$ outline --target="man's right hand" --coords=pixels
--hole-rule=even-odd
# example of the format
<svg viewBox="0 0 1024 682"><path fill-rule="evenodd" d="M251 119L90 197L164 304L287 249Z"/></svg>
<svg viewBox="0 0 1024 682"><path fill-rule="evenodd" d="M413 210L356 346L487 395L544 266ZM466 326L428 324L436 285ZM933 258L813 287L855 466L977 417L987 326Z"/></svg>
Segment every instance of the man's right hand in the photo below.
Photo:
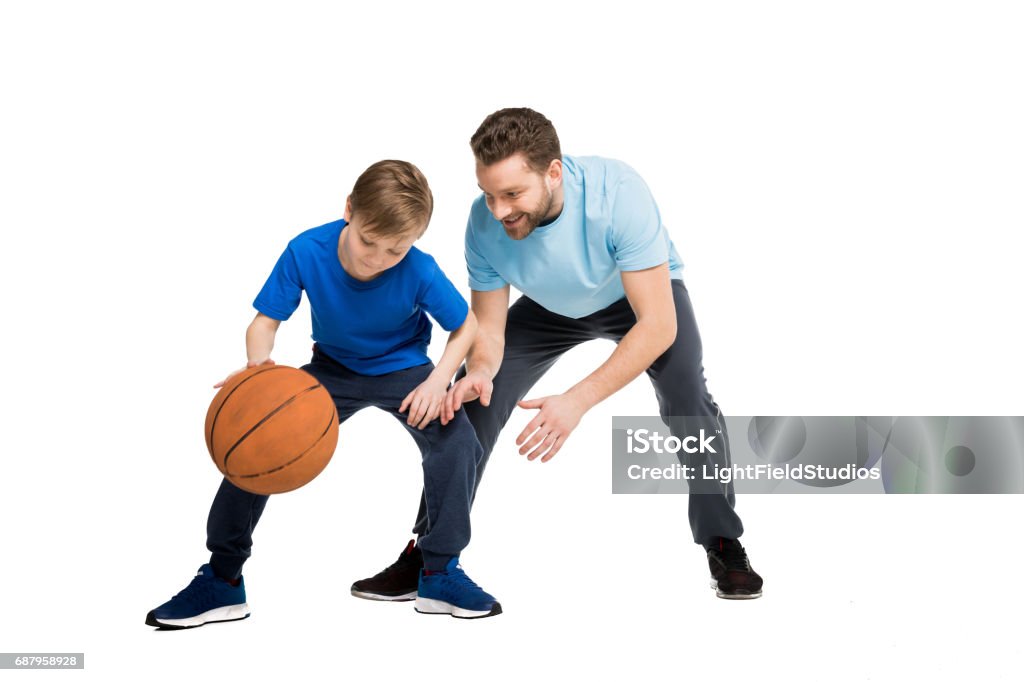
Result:
<svg viewBox="0 0 1024 682"><path fill-rule="evenodd" d="M268 357L264 360L257 360L249 361L246 366L232 372L222 380L213 386L213 388L218 389L224 386L232 377L245 370L251 368L266 364L269 365L276 365L275 361Z"/></svg>
<svg viewBox="0 0 1024 682"><path fill-rule="evenodd" d="M453 385L448 391L443 404L441 414L441 424L445 425L454 419L455 414L461 407L463 403L478 399L484 407L489 406L493 387L492 379L484 372L475 371L469 373Z"/></svg>

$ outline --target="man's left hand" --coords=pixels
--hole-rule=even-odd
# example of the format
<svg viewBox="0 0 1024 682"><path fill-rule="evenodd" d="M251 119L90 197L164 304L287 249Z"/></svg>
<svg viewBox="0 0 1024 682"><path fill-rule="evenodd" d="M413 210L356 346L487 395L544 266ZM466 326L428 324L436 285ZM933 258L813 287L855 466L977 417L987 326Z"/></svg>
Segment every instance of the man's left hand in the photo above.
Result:
<svg viewBox="0 0 1024 682"><path fill-rule="evenodd" d="M519 401L518 406L525 409L539 409L540 411L515 440L520 447L519 454L526 455L529 461L540 457L542 462L547 462L557 454L566 440L579 423L588 408L581 400L568 394L563 394L528 400Z"/></svg>

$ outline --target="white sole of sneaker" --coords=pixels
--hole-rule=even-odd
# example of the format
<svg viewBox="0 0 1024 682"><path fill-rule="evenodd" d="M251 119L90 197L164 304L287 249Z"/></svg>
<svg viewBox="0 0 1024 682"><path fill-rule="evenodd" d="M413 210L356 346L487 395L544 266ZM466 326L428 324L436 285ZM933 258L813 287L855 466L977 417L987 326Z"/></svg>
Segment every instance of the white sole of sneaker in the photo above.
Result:
<svg viewBox="0 0 1024 682"><path fill-rule="evenodd" d="M417 594L415 590L405 594L394 596L389 596L355 590L351 590L350 592L352 596L363 599L378 601L411 601L416 598Z"/></svg>
<svg viewBox="0 0 1024 682"><path fill-rule="evenodd" d="M195 627L209 623L230 621L243 619L249 616L250 610L246 603L216 608L193 617L184 619L154 619L158 624L173 628L188 628Z"/></svg>
<svg viewBox="0 0 1024 682"><path fill-rule="evenodd" d="M415 608L417 612L425 614L446 615L450 615L457 618L469 619L482 618L494 615L498 615L502 612L499 604L495 603L495 607L488 611L479 611L464 609L443 601L420 597L416 597Z"/></svg>
<svg viewBox="0 0 1024 682"><path fill-rule="evenodd" d="M719 590L717 581L711 580L710 587L716 591L716 596L723 599L736 600L747 600L760 598L762 594L761 590L755 593L745 594L729 594Z"/></svg>

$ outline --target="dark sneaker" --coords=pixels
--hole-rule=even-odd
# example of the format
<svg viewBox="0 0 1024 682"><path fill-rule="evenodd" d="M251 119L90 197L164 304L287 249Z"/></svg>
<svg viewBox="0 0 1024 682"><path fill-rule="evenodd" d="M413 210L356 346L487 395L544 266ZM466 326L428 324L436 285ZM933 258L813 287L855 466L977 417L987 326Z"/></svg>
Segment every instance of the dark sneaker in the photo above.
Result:
<svg viewBox="0 0 1024 682"><path fill-rule="evenodd" d="M712 587L716 589L717 597L725 599L754 599L762 596L762 579L752 568L743 547L738 540L732 539L717 538L707 550L707 554L712 578Z"/></svg>
<svg viewBox="0 0 1024 682"><path fill-rule="evenodd" d="M354 582L351 587L351 595L361 598L384 601L409 601L416 598L420 571L423 567L422 555L414 540L410 540L405 549L394 563L372 577Z"/></svg>
<svg viewBox="0 0 1024 682"><path fill-rule="evenodd" d="M444 571L421 571L415 606L417 612L429 614L448 614L454 617L467 619L488 617L502 613L500 603L474 583L464 572L458 562L458 557L453 557L448 563Z"/></svg>
<svg viewBox="0 0 1024 682"><path fill-rule="evenodd" d="M238 586L233 586L228 582L214 575L210 565L206 564L200 567L196 576L187 587L167 602L148 613L145 624L163 629L183 629L197 627L207 623L232 621L247 618L250 612L246 602L244 584L240 577Z"/></svg>

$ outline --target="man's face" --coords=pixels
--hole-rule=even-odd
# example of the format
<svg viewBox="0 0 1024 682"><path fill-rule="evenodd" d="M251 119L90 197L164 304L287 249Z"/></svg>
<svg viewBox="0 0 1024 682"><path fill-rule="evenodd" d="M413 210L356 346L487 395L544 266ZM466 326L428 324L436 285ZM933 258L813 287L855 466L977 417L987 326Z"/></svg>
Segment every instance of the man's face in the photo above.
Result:
<svg viewBox="0 0 1024 682"><path fill-rule="evenodd" d="M518 153L486 167L477 161L476 173L479 186L484 193L487 206L496 219L501 222L510 239L521 240L530 235L539 224L558 215L562 207L561 178L561 160L553 160L546 173L541 174L531 168L522 154Z"/></svg>
<svg viewBox="0 0 1024 682"><path fill-rule="evenodd" d="M396 236L382 237L370 232L357 215L353 216L347 208L345 215L348 222L339 241L338 255L342 265L347 273L358 280L367 281L374 279L386 270L398 264L408 253L414 243L419 238L419 233L408 233Z"/></svg>

